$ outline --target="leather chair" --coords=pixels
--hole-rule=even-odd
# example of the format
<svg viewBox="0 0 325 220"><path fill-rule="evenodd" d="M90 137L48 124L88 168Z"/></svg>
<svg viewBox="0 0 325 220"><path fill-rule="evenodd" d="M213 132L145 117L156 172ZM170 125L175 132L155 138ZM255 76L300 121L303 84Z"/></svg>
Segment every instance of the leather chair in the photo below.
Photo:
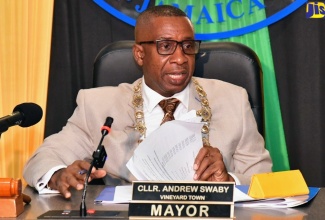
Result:
<svg viewBox="0 0 325 220"><path fill-rule="evenodd" d="M262 71L259 59L254 51L242 44L231 42L202 42L199 54L197 54L196 65L194 76L217 79L229 82L245 88L248 93L250 102L257 124L259 132L264 136L264 126L262 82ZM141 70L133 59L132 48L134 41L117 41L107 45L99 52L94 61L93 78L93 87L108 86L116 86L123 82L131 83L142 76Z"/></svg>

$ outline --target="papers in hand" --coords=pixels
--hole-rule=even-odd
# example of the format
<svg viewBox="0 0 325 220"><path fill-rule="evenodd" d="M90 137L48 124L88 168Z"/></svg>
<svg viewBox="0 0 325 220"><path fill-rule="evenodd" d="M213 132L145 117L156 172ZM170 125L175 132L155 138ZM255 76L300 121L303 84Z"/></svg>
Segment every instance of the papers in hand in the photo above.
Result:
<svg viewBox="0 0 325 220"><path fill-rule="evenodd" d="M153 132L139 144L132 157L126 165L132 174L139 180L193 180L194 172L193 167L195 158L203 144L202 143L201 129L204 123L198 122L188 122L175 120L163 124L158 129Z"/></svg>

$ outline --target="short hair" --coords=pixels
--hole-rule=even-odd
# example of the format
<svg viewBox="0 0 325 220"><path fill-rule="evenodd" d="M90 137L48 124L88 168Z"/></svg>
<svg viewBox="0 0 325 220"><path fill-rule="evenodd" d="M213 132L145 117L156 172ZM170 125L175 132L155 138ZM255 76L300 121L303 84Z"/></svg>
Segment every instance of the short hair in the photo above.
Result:
<svg viewBox="0 0 325 220"><path fill-rule="evenodd" d="M185 12L178 8L170 5L159 5L151 7L150 7L141 13L139 15L137 19L135 29L135 34L137 31L137 24L146 24L150 23L152 18L157 17L186 17L188 18Z"/></svg>
<svg viewBox="0 0 325 220"><path fill-rule="evenodd" d="M146 19L150 18L151 17L167 17L176 16L187 17L187 15L180 9L176 7L169 5L160 5L156 6L150 7L143 12L139 15L137 20Z"/></svg>

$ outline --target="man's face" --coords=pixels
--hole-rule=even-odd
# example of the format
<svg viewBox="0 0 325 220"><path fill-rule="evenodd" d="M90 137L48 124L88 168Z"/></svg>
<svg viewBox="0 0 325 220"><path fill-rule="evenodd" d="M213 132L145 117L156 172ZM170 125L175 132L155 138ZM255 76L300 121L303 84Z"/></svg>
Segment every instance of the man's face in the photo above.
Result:
<svg viewBox="0 0 325 220"><path fill-rule="evenodd" d="M141 51L141 61L138 63L142 68L146 84L152 89L162 95L162 96L169 97L176 93L181 92L188 84L193 74L195 65L195 55L188 55L183 52L180 44L178 44L174 53L170 55L160 55L157 51L156 44L142 44L137 46ZM141 27L141 30L136 38L137 42L161 40L174 40L178 41L189 40L194 40L194 32L190 21L185 17L159 17L154 19L151 23L145 27Z"/></svg>

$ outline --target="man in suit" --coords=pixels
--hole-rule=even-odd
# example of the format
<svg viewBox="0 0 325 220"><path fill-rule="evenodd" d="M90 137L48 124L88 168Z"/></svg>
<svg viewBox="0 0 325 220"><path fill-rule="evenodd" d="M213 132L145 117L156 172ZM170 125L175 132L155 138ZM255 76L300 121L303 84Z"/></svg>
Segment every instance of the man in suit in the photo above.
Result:
<svg viewBox="0 0 325 220"><path fill-rule="evenodd" d="M202 139L204 144L193 162L194 175L192 180L213 181L232 181L243 184L249 184L251 176L256 173L267 172L271 171L272 164L269 153L264 147L264 141L257 129L256 123L249 103L247 93L243 88L217 80L192 77L195 64L195 55L199 51L200 42L194 39L194 28L184 12L172 6L154 6L139 15L135 29L135 44L133 48L134 59L142 69L143 77L132 84L123 83L116 87L106 87L89 89L80 91L77 98L78 106L62 131L47 138L27 163L24 169L24 177L30 186L34 186L39 191L52 189L57 190L67 198L71 196L69 189L71 187L81 190L86 176L78 171L83 170L88 170L90 166L88 161L100 140L101 135L98 129L103 123L106 117L111 115L114 119L112 130L103 143L109 156L103 168L97 170L93 168L91 174L91 179L106 177L110 182L121 181L131 182L135 179L126 166L138 144L160 126L164 112L158 103L169 98L177 98L177 106L173 116L176 120L186 113L199 114L205 124L202 134Z"/></svg>

